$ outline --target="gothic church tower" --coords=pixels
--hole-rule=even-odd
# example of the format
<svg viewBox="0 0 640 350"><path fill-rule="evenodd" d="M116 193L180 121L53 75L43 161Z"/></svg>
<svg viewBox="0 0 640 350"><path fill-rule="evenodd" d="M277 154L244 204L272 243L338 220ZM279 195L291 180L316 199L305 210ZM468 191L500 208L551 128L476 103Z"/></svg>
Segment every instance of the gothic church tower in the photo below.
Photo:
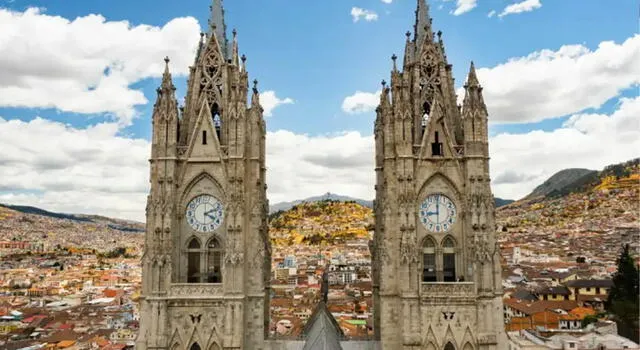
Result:
<svg viewBox="0 0 640 350"><path fill-rule="evenodd" d="M433 33L426 0L418 0L414 33L408 32L402 70L398 69L394 54L390 87L384 82L375 125L376 163L376 229L374 241L374 294L376 330L383 349L429 349L460 350L503 349L507 346L503 320L500 255L495 235L495 207L490 185L488 142L488 114L473 63L465 85L466 93L462 107L457 106L452 67L448 62L440 32Z"/></svg>
<svg viewBox="0 0 640 350"><path fill-rule="evenodd" d="M231 42L227 40L222 0L213 0L209 34L202 34L194 64L190 69L185 107L178 107L168 63L160 86L153 114L152 152L150 162L151 187L146 210L147 220L145 247L143 259L143 288L141 300L141 324L136 349L220 350L225 349L263 349L268 323L269 301L268 297L271 253L267 230L268 203L266 197L265 170L265 126L256 80L250 92L245 57L239 57L235 30ZM251 91L250 107L247 102Z"/></svg>

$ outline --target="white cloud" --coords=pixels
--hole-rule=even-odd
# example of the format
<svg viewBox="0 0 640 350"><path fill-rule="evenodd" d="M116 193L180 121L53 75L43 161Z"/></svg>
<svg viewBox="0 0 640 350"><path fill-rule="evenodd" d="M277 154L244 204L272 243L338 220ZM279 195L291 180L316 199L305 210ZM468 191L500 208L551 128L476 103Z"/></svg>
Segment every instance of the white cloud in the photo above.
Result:
<svg viewBox="0 0 640 350"><path fill-rule="evenodd" d="M0 118L0 196L0 202L15 204L32 205L55 211L74 213L97 214L143 221L148 186L150 143L145 140L126 138L118 135L119 126L114 123L99 124L85 128L75 128L56 122L39 118L26 122L15 120L6 121ZM374 177L373 168L373 136L362 136L356 132L346 132L333 135L313 136L295 134L289 131L267 132L267 146L269 197L272 203L325 193L329 191L370 199L372 195Z"/></svg>
<svg viewBox="0 0 640 350"><path fill-rule="evenodd" d="M491 123L512 123L535 122L551 118L577 113L590 108L598 108L607 101L619 95L621 91L640 83L640 35L636 35L619 44L609 41L601 42L594 52L582 45L565 45L556 51L548 50L537 51L525 57L513 58L495 67L478 69L477 73L484 88L484 96L489 109ZM463 89L458 89L460 99L464 93Z"/></svg>
<svg viewBox="0 0 640 350"><path fill-rule="evenodd" d="M487 15L487 17L491 18L492 17L497 13L495 12L497 11L494 10L490 11Z"/></svg>
<svg viewBox="0 0 640 350"><path fill-rule="evenodd" d="M378 14L373 11L356 7L351 8L351 15L353 19L353 22L357 22L363 19L368 22L372 21L376 21L378 18Z"/></svg>
<svg viewBox="0 0 640 350"><path fill-rule="evenodd" d="M20 107L55 108L63 111L81 113L112 113L126 125L135 114L135 106L148 103L141 90L132 89L130 85L144 78L161 76L164 68L163 58L169 55L174 75L186 74L193 59L200 29L197 21L193 17L172 19L161 28L142 24L135 26L126 21L108 21L100 15L89 15L70 20L57 16L46 15L36 8L30 8L23 12L15 12L0 8L0 52L11 53L0 56L0 106Z"/></svg>
<svg viewBox="0 0 640 350"><path fill-rule="evenodd" d="M47 209L68 212L106 215L139 220L143 219L146 196L148 192L148 160L150 153L150 144L145 140L127 138L118 136L119 126L114 123L105 123L81 129L73 128L60 123L38 118L25 122L17 120L5 121L0 117L0 202L41 206Z"/></svg>
<svg viewBox="0 0 640 350"><path fill-rule="evenodd" d="M503 17L512 14L516 14L524 12L529 12L539 8L542 6L540 0L524 0L524 1L517 3L509 5L499 14L499 17Z"/></svg>
<svg viewBox="0 0 640 350"><path fill-rule="evenodd" d="M356 93L352 95L345 98L342 105L342 110L347 113L352 114L356 114L374 111L380 101L381 90L374 93L364 92L360 91L356 91Z"/></svg>
<svg viewBox="0 0 640 350"><path fill-rule="evenodd" d="M466 13L477 7L477 0L457 0L456 5L456 9L451 13L456 16Z"/></svg>
<svg viewBox="0 0 640 350"><path fill-rule="evenodd" d="M380 0L384 3L386 4L390 4L394 1L392 0Z"/></svg>
<svg viewBox="0 0 640 350"><path fill-rule="evenodd" d="M574 114L561 128L548 132L537 130L522 134L510 134L506 133L497 135L490 140L491 163L492 176L494 180L493 189L496 196L504 198L515 199L522 198L553 174L567 168L586 168L598 170L608 165L636 158L640 152L640 96L634 99L622 98L617 110L610 115L594 114Z"/></svg>
<svg viewBox="0 0 640 350"><path fill-rule="evenodd" d="M294 104L294 100L290 98L279 99L276 95L275 91L267 91L260 93L260 103L264 110L264 116L268 117L272 116L273 110L279 106L286 104Z"/></svg>
<svg viewBox="0 0 640 350"><path fill-rule="evenodd" d="M269 188L269 199L272 204L278 202L304 198L330 192L366 199L373 199L373 188L375 179L374 166L374 143L373 136L363 136L357 132L344 132L333 135L310 136L297 134L284 130L267 133L267 177Z"/></svg>
<svg viewBox="0 0 640 350"><path fill-rule="evenodd" d="M119 136L117 124L101 124L83 129L76 129L59 123L37 118L29 122L0 119L0 175L0 202L40 206L46 209L64 212L98 214L116 217L143 220L148 184L148 169L149 143L144 140L129 139ZM498 197L516 199L522 197L558 170L573 167L600 169L607 165L637 157L640 147L640 97L633 99L622 99L616 111L610 115L590 114L578 114L573 116L559 129L552 131L534 131L524 134L500 134L490 139L491 163L494 192ZM357 132L345 132L329 135L312 136L280 130L267 133L267 179L269 187L268 193L271 204L330 192L371 200L374 195L374 136L364 136Z"/></svg>

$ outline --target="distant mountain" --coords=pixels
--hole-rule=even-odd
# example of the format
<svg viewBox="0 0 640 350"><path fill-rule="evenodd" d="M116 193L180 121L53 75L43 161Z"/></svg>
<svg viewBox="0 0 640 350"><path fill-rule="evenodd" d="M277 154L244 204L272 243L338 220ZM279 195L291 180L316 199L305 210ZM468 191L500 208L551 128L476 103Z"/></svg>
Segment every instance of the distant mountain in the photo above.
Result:
<svg viewBox="0 0 640 350"><path fill-rule="evenodd" d="M10 209L25 214L31 214L56 219L74 221L80 223L89 223L105 225L114 230L126 232L139 233L144 232L144 228L143 224L137 222L119 219L110 218L96 215L71 214L51 212L40 208L29 206L12 205L0 203L0 207Z"/></svg>
<svg viewBox="0 0 640 350"><path fill-rule="evenodd" d="M81 222L94 222L89 218L78 215L58 213L51 212L38 208L29 206L25 206L2 204L0 202L0 207L11 209L21 213L38 215L53 218L60 219L64 219L76 221Z"/></svg>
<svg viewBox="0 0 640 350"><path fill-rule="evenodd" d="M289 202L282 202L274 204L270 206L270 214L280 211L285 211L290 209L296 205L303 203L309 203L321 201L325 200L329 200L347 202L352 201L369 208L373 208L373 201L369 201L341 195L335 194L329 192L323 195L311 197L303 199L296 200Z"/></svg>
<svg viewBox="0 0 640 350"><path fill-rule="evenodd" d="M599 172L594 170L584 169L577 169L566 169L558 172L545 181L545 182L534 189L525 199L531 199L539 197L559 197L575 191L587 184L597 180Z"/></svg>
<svg viewBox="0 0 640 350"><path fill-rule="evenodd" d="M361 205L369 208L373 208L373 201L369 201L341 195L335 194L329 192L323 195L311 197L304 199L297 200L289 202L281 202L270 206L270 214L280 211L286 211L290 209L294 206L298 204L305 203L311 203L326 200L330 200L346 202L353 201ZM498 207L504 206L514 202L514 200L498 198L496 196L495 201L495 206Z"/></svg>
<svg viewBox="0 0 640 350"><path fill-rule="evenodd" d="M496 208L500 207L505 206L514 202L515 202L514 200L498 198L499 197L494 197L495 205Z"/></svg>
<svg viewBox="0 0 640 350"><path fill-rule="evenodd" d="M546 198L555 198L565 196L571 193L590 191L596 187L606 186L606 182L614 182L618 179L625 178L631 175L640 163L640 157L629 161L610 165L606 167L601 171L585 169L567 169L560 171L552 176L542 184L537 187L527 196L523 199Z"/></svg>

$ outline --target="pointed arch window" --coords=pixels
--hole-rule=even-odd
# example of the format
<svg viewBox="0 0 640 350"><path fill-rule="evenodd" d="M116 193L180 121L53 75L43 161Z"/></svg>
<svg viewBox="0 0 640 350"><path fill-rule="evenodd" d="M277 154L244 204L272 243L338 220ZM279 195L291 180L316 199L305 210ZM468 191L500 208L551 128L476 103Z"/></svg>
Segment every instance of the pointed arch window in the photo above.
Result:
<svg viewBox="0 0 640 350"><path fill-rule="evenodd" d="M443 252L443 278L445 282L456 282L456 246L455 242L451 236L445 238L442 244Z"/></svg>
<svg viewBox="0 0 640 350"><path fill-rule="evenodd" d="M443 156L443 144L444 143L440 142L439 136L439 132L437 131L436 131L434 137L435 135L435 139L432 145L432 156Z"/></svg>
<svg viewBox="0 0 640 350"><path fill-rule="evenodd" d="M426 129L430 115L431 111L431 107L429 103L425 102L423 105L423 112L421 120L421 134L423 135Z"/></svg>
<svg viewBox="0 0 640 350"><path fill-rule="evenodd" d="M199 344L198 343L194 343L190 348L190 350L201 350L201 348Z"/></svg>
<svg viewBox="0 0 640 350"><path fill-rule="evenodd" d="M222 123L221 118L220 109L217 103L214 103L211 107L211 114L213 119L213 123L215 128L215 131L219 141L221 142L221 129Z"/></svg>
<svg viewBox="0 0 640 350"><path fill-rule="evenodd" d="M450 342L449 342L445 345L444 350L455 350L455 346Z"/></svg>
<svg viewBox="0 0 640 350"><path fill-rule="evenodd" d="M209 242L207 246L207 283L222 283L222 262L223 250L221 245L218 239L214 237Z"/></svg>
<svg viewBox="0 0 640 350"><path fill-rule="evenodd" d="M436 245L434 240L430 237L426 237L423 243L423 273L422 282L433 282L437 281L436 268Z"/></svg>
<svg viewBox="0 0 640 350"><path fill-rule="evenodd" d="M199 283L201 275L200 271L201 271L200 265L201 261L200 257L201 255L201 244L199 240L194 236L189 242L187 248L187 283Z"/></svg>

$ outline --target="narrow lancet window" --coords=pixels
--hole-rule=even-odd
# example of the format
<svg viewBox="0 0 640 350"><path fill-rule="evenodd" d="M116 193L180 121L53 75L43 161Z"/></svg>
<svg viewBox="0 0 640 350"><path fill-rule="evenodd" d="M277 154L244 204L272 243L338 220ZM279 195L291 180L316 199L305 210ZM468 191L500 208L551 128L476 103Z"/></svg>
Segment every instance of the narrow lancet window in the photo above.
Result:
<svg viewBox="0 0 640 350"><path fill-rule="evenodd" d="M190 241L187 248L187 283L199 283L201 275L200 270L201 250L200 252L201 245L197 238L193 237Z"/></svg>
<svg viewBox="0 0 640 350"><path fill-rule="evenodd" d="M201 348L198 343L194 343L190 348L190 350L201 350Z"/></svg>
<svg viewBox="0 0 640 350"><path fill-rule="evenodd" d="M428 120L430 116L430 106L428 102L425 102L423 106L423 114L421 120L421 135L424 135L425 130L428 123Z"/></svg>
<svg viewBox="0 0 640 350"><path fill-rule="evenodd" d="M437 282L436 269L436 260L435 243L433 239L428 237L424 240L423 247L423 273L422 282Z"/></svg>
<svg viewBox="0 0 640 350"><path fill-rule="evenodd" d="M443 144L439 139L439 132L436 131L435 134L435 142L432 143L432 156L443 156Z"/></svg>
<svg viewBox="0 0 640 350"><path fill-rule="evenodd" d="M454 241L451 237L447 237L443 242L443 277L445 282L456 282L456 256L455 252L456 246Z"/></svg>
<svg viewBox="0 0 640 350"><path fill-rule="evenodd" d="M208 248L207 255L207 283L222 283L222 256L223 252L222 247L219 242L216 238L212 238L209 242L207 248Z"/></svg>
<svg viewBox="0 0 640 350"><path fill-rule="evenodd" d="M202 133L202 143L203 145L207 145L207 134L206 130L203 130Z"/></svg>
<svg viewBox="0 0 640 350"><path fill-rule="evenodd" d="M222 143L221 136L221 128L222 124L220 112L218 104L214 104L211 108L211 114L213 118L213 122L215 129L216 135L220 143L221 141Z"/></svg>

